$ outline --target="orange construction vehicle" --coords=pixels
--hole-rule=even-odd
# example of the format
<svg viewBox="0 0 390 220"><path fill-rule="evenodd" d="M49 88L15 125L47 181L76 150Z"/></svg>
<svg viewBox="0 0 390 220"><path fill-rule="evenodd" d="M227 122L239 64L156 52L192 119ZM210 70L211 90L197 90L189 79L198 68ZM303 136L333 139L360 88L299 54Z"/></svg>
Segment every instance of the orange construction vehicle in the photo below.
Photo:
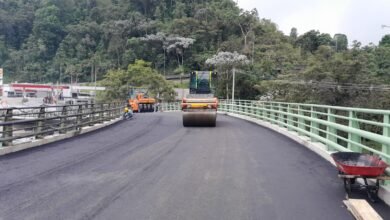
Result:
<svg viewBox="0 0 390 220"><path fill-rule="evenodd" d="M133 112L154 112L155 110L156 99L148 97L147 93L147 89L143 88L132 88L130 91L129 96L128 103L131 108L132 108Z"/></svg>

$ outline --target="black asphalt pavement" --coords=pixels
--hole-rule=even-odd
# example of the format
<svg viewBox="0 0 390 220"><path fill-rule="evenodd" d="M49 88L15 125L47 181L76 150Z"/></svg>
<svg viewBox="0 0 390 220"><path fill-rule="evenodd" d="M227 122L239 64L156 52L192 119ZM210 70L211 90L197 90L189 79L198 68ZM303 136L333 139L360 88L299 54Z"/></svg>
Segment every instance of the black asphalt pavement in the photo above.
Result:
<svg viewBox="0 0 390 220"><path fill-rule="evenodd" d="M29 219L45 220L62 219L142 220L146 219L159 220L189 219L198 220L295 219L299 220L344 219L354 219L343 205L344 193L342 182L337 177L337 171L332 165L304 147L281 135L267 129L242 120L219 115L216 128L183 128L180 113L146 113L136 114L133 120L124 121L101 130L64 141L0 157L0 220L14 219L16 220ZM377 203L373 205L384 219L390 219L390 208L382 203Z"/></svg>

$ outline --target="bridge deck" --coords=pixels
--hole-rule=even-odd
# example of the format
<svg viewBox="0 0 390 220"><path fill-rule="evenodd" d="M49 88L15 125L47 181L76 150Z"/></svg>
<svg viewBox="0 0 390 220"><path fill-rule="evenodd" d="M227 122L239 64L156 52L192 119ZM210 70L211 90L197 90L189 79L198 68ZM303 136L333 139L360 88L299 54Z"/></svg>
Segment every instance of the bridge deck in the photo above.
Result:
<svg viewBox="0 0 390 220"><path fill-rule="evenodd" d="M182 128L180 114L175 113L155 114L137 114L135 120L125 121L100 131L42 147L5 156L0 158L0 219L189 219L353 219L341 202L344 198L344 190L341 182L337 177L335 168L312 152L292 141L271 131L245 121L224 116L218 116L217 128ZM385 219L390 219L390 209L381 202L373 206Z"/></svg>

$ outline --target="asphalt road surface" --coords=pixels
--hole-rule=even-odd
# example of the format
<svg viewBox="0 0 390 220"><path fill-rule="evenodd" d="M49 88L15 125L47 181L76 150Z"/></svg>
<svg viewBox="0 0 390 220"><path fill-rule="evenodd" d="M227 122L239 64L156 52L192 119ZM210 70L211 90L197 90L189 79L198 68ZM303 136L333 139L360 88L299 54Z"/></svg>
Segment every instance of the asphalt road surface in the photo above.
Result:
<svg viewBox="0 0 390 220"><path fill-rule="evenodd" d="M13 219L17 220L28 219L50 220L57 219L110 219L139 220L148 219L171 220L178 219L211 220L215 219L228 220L262 219L266 220L281 219L313 220L328 219L353 219L343 204L344 192L341 180L336 177L337 172L333 166L302 146L272 131L242 120L219 115L216 128L183 128L180 113L147 113L135 115L135 119L122 122L99 131L68 140L5 156L0 157L0 220ZM390 209L381 202L373 205L384 219L390 219Z"/></svg>

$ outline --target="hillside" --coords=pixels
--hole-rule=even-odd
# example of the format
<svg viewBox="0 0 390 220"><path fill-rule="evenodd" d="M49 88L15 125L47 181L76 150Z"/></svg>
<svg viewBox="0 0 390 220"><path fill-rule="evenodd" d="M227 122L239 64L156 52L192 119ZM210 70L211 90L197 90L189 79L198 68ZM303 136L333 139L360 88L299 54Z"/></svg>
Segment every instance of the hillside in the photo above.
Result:
<svg viewBox="0 0 390 220"><path fill-rule="evenodd" d="M333 36L315 30L300 34L294 27L289 36L284 35L272 21L262 18L256 10L244 11L237 7L233 0L55 0L9 0L0 2L0 66L4 69L6 82L16 81L23 82L92 82L96 74L98 80L103 79L108 70L125 69L137 60L151 61L151 67L161 74L177 74L191 70L209 68L204 61L219 51L236 51L248 57L251 63L241 69L237 81L237 96L250 99L269 96L277 100L378 107L390 105L384 90L359 90L364 85L388 84L390 80L390 36L385 36L379 45L362 46L358 41L348 42L348 36L341 34ZM225 98L230 86L230 74L221 74L221 86L218 95ZM367 97L383 100L366 104ZM331 86L317 86L324 83Z"/></svg>

